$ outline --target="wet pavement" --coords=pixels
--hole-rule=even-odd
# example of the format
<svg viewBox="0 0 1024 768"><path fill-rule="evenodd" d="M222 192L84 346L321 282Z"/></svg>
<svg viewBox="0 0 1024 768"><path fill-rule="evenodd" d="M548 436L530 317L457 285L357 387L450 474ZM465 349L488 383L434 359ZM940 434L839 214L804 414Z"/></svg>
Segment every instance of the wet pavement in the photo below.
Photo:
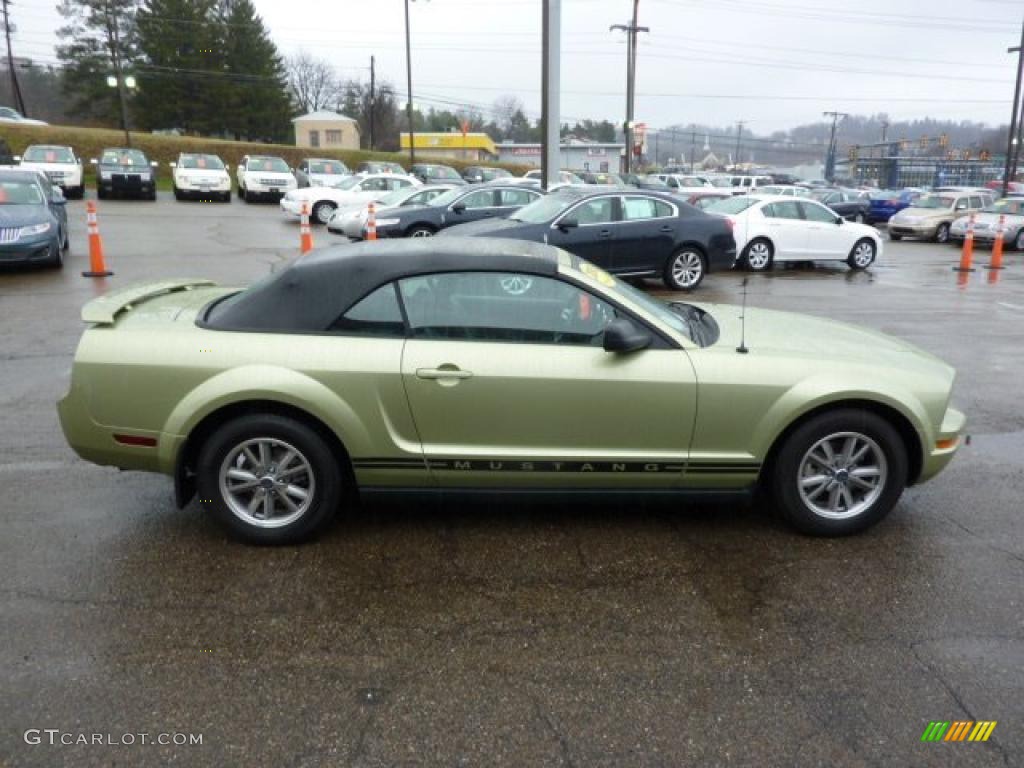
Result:
<svg viewBox="0 0 1024 768"><path fill-rule="evenodd" d="M890 242L880 263L864 274L837 267L791 268L749 278L749 305L790 309L860 323L917 343L959 368L955 400L969 415L973 441L935 481L907 492L887 521L859 537L833 541L799 537L753 508L681 508L663 501L579 505L561 502L366 506L310 545L272 550L234 543L193 505L176 511L169 478L93 467L78 460L63 443L55 413L81 328L78 307L98 292L139 280L178 274L244 283L297 250L299 228L270 206L173 203L164 193L160 202L103 202L99 220L112 277L104 283L79 277L87 262L83 204L70 202L73 249L63 272L0 270L0 565L0 766L632 766L1011 766L1024 765L1024 536L1021 526L1024 436L1024 255L1010 252L996 283L981 268L958 287L953 247ZM999 721L987 743L921 743L922 732L931 720ZM739 302L742 274L711 275L697 298ZM202 745L140 745L141 734L202 734ZM26 743L28 729L58 729L55 745ZM136 744L72 744L82 734ZM747 346L757 348L757 328L750 327ZM318 245L332 237L316 228Z"/></svg>

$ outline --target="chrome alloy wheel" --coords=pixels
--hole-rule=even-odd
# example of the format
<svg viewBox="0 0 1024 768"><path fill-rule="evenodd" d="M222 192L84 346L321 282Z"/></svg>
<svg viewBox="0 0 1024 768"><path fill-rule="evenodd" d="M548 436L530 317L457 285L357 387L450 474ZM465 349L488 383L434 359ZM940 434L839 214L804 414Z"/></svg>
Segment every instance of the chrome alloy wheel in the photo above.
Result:
<svg viewBox="0 0 1024 768"><path fill-rule="evenodd" d="M857 267L864 268L868 266L873 262L875 255L875 248L869 241L862 241L855 247L852 255L854 263Z"/></svg>
<svg viewBox="0 0 1024 768"><path fill-rule="evenodd" d="M413 231L410 237L416 238L429 237L433 236L433 232L426 228L420 228Z"/></svg>
<svg viewBox="0 0 1024 768"><path fill-rule="evenodd" d="M804 455L799 466L797 481L801 499L808 508L819 516L830 519L846 519L855 517L869 510L883 492L888 474L888 467L884 452L873 439L857 432L841 432L826 436L814 444Z"/></svg>
<svg viewBox="0 0 1024 768"><path fill-rule="evenodd" d="M747 252L746 259L750 269L759 271L767 268L771 258L771 248L766 242L758 241L751 245Z"/></svg>
<svg viewBox="0 0 1024 768"><path fill-rule="evenodd" d="M691 250L686 250L674 257L671 267L672 280L675 284L683 288L691 288L700 282L703 275L703 263L700 255Z"/></svg>
<svg viewBox="0 0 1024 768"><path fill-rule="evenodd" d="M262 437L248 440L237 445L228 452L219 470L219 484L222 497L234 515L247 524L262 528L276 528L288 525L304 515L314 499L316 487L315 478L311 465L304 455L291 445L275 438Z"/></svg>

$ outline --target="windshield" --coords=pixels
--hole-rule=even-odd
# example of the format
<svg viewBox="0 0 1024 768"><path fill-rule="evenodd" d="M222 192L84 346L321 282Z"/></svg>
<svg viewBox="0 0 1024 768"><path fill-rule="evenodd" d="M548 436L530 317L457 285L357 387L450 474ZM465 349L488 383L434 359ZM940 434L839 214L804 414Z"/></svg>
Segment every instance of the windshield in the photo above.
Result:
<svg viewBox="0 0 1024 768"><path fill-rule="evenodd" d="M340 161L328 160L314 160L309 162L309 172L313 173L329 175L343 175L348 173L348 169L346 165Z"/></svg>
<svg viewBox="0 0 1024 768"><path fill-rule="evenodd" d="M918 200L913 207L928 209L945 209L952 208L956 198L946 196L928 195Z"/></svg>
<svg viewBox="0 0 1024 768"><path fill-rule="evenodd" d="M759 201L753 197L738 196L720 200L706 207L705 210L710 213L729 214L739 214L754 204Z"/></svg>
<svg viewBox="0 0 1024 768"><path fill-rule="evenodd" d="M179 162L180 167L188 169L223 170L224 165L220 158L215 155L204 154L200 155L182 155Z"/></svg>
<svg viewBox="0 0 1024 768"><path fill-rule="evenodd" d="M350 176L344 178L335 185L334 188L344 190L350 189L360 182L364 180L364 177L356 176Z"/></svg>
<svg viewBox="0 0 1024 768"><path fill-rule="evenodd" d="M432 179L457 179L461 178L455 170L446 166L428 166L423 170L425 171L424 175Z"/></svg>
<svg viewBox="0 0 1024 768"><path fill-rule="evenodd" d="M104 165L135 166L147 166L148 162L145 156L141 151L132 149L122 149L118 150L108 150L104 151L101 157L100 163Z"/></svg>
<svg viewBox="0 0 1024 768"><path fill-rule="evenodd" d="M716 187L724 188L733 186L730 177L714 177L710 179L711 184Z"/></svg>
<svg viewBox="0 0 1024 768"><path fill-rule="evenodd" d="M38 185L29 181L12 181L0 181L0 205L38 205L43 203L43 197Z"/></svg>
<svg viewBox="0 0 1024 768"><path fill-rule="evenodd" d="M285 173L289 172L289 167L283 159L275 157L250 157L247 166L247 170L254 171Z"/></svg>
<svg viewBox="0 0 1024 768"><path fill-rule="evenodd" d="M521 222L538 224L548 221L554 218L580 199L577 195L563 195L556 192L538 199L519 209L510 219Z"/></svg>
<svg viewBox="0 0 1024 768"><path fill-rule="evenodd" d="M983 208L983 212L1016 215L1024 215L1024 199L1001 199L990 205Z"/></svg>
<svg viewBox="0 0 1024 768"><path fill-rule="evenodd" d="M451 204L466 194L467 186L464 185L459 187L454 188L435 197L429 203L429 205L443 207Z"/></svg>
<svg viewBox="0 0 1024 768"><path fill-rule="evenodd" d="M68 147L29 147L25 152L22 159L27 162L71 164L75 163L75 158L72 150Z"/></svg>
<svg viewBox="0 0 1024 768"><path fill-rule="evenodd" d="M506 170L495 168L494 169L486 168L481 171L482 178L485 180L491 180L499 178L511 177L511 173Z"/></svg>

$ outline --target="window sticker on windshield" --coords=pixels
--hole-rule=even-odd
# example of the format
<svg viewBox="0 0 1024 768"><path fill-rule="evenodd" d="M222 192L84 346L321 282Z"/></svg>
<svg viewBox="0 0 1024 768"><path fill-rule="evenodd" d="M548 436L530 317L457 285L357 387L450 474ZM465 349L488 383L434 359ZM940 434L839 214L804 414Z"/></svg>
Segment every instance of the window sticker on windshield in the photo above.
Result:
<svg viewBox="0 0 1024 768"><path fill-rule="evenodd" d="M205 168L207 164L205 158L201 157L200 156L197 160L197 167L200 168Z"/></svg>
<svg viewBox="0 0 1024 768"><path fill-rule="evenodd" d="M56 157L56 152L51 150L45 151L45 162L52 163L56 162L57 158Z"/></svg>
<svg viewBox="0 0 1024 768"><path fill-rule="evenodd" d="M615 280L610 274L603 270L588 262L580 262L579 268L582 273L595 280L604 286L611 287L615 287Z"/></svg>

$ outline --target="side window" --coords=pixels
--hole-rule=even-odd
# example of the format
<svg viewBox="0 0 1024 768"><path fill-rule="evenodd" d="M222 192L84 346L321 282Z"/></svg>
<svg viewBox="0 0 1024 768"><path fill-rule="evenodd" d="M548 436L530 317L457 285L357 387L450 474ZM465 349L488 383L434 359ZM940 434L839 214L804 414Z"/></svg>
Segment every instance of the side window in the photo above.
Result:
<svg viewBox="0 0 1024 768"><path fill-rule="evenodd" d="M388 283L372 292L354 305L348 311L332 324L330 330L348 334L383 337L405 337L405 327L397 297L394 283Z"/></svg>
<svg viewBox="0 0 1024 768"><path fill-rule="evenodd" d="M459 201L464 205L466 209L476 209L494 207L494 190L479 190L464 197Z"/></svg>
<svg viewBox="0 0 1024 768"><path fill-rule="evenodd" d="M601 197L588 200L578 205L567 214L576 218L580 225L603 224L611 223L615 220L614 201L612 197Z"/></svg>
<svg viewBox="0 0 1024 768"><path fill-rule="evenodd" d="M500 197L500 206L513 206L520 207L528 204L535 199L535 195L527 190L517 189L503 189L499 191Z"/></svg>
<svg viewBox="0 0 1024 768"><path fill-rule="evenodd" d="M954 205L955 210L966 210L968 206L969 198L963 197L965 198L957 198Z"/></svg>
<svg viewBox="0 0 1024 768"><path fill-rule="evenodd" d="M761 211L762 215L767 218L777 218L775 210L775 204L769 203L762 206Z"/></svg>
<svg viewBox="0 0 1024 768"><path fill-rule="evenodd" d="M773 210L773 218L793 220L801 220L803 217L800 210L799 204L795 201L781 201L772 204Z"/></svg>
<svg viewBox="0 0 1024 768"><path fill-rule="evenodd" d="M822 223L834 223L836 220L836 214L832 212L820 205L809 202L801 203L805 218L810 221Z"/></svg>
<svg viewBox="0 0 1024 768"><path fill-rule="evenodd" d="M969 203L969 207L972 209L978 209L983 207L981 197L971 197Z"/></svg>
<svg viewBox="0 0 1024 768"><path fill-rule="evenodd" d="M402 205L416 205L425 204L440 192L434 190L424 190L409 197Z"/></svg>
<svg viewBox="0 0 1024 768"><path fill-rule="evenodd" d="M405 179L394 178L390 179L382 180L386 189L391 190L396 190L411 186L411 182Z"/></svg>
<svg viewBox="0 0 1024 768"><path fill-rule="evenodd" d="M401 280L399 286L413 336L417 338L516 343L584 345L601 346L605 328L617 316L614 308L591 294L568 283L542 276L516 273L465 272L432 275Z"/></svg>
<svg viewBox="0 0 1024 768"><path fill-rule="evenodd" d="M672 215L672 208L665 202L652 198L631 196L623 198L623 207L622 218L626 221L631 221L649 219L661 217L667 217Z"/></svg>

